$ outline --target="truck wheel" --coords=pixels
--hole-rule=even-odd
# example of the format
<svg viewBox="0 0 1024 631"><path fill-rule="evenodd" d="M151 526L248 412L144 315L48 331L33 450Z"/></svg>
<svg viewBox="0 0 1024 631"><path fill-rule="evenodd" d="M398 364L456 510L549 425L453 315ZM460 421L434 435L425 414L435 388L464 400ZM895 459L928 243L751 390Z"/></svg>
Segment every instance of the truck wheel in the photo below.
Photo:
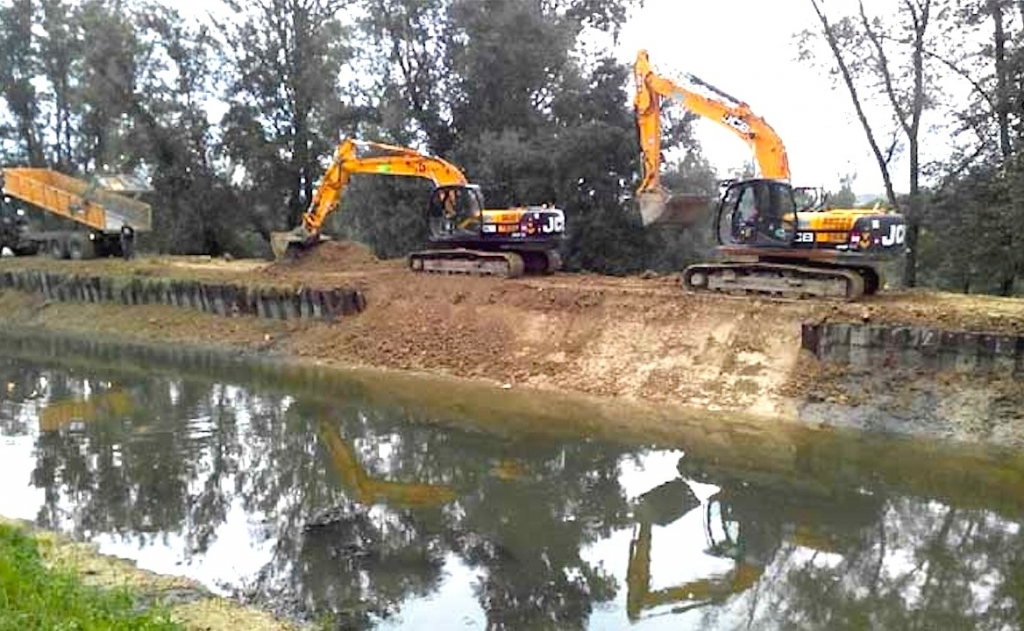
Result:
<svg viewBox="0 0 1024 631"><path fill-rule="evenodd" d="M73 237L68 240L68 253L71 259L76 260L90 259L94 257L95 253L95 246L93 242L80 237Z"/></svg>
<svg viewBox="0 0 1024 631"><path fill-rule="evenodd" d="M49 249L52 258L59 260L66 258L67 254L64 243L59 239L50 240Z"/></svg>

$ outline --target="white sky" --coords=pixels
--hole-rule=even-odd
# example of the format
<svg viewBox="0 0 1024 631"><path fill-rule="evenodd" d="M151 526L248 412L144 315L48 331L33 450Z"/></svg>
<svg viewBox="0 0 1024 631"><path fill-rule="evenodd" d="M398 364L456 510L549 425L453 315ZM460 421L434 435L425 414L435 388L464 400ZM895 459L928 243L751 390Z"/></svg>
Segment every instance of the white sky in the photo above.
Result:
<svg viewBox="0 0 1024 631"><path fill-rule="evenodd" d="M834 85L822 70L797 60L796 32L819 25L810 0L645 0L643 9L635 9L613 50L620 61L631 64L639 48L647 48L656 71L671 79L686 71L745 101L776 130L786 145L794 184L839 189L841 176L857 174L853 186L856 193L883 193L882 178L844 86ZM745 143L712 121L698 120L694 128L704 154L722 177L728 177L754 156ZM831 18L856 11L857 0L821 0ZM897 158L890 168L897 193L907 190L907 161ZM890 17L896 9L895 0L863 0L869 14ZM190 0L164 0L188 15L201 16L208 10L218 11L217 5L199 7ZM869 113L874 124L886 127L885 109ZM934 151L941 155L949 144L932 138ZM596 38L593 42L611 45L611 38ZM921 152L927 154L930 146L926 137Z"/></svg>
<svg viewBox="0 0 1024 631"><path fill-rule="evenodd" d="M880 173L844 86L834 87L822 71L797 60L798 48L794 33L819 25L810 0L646 0L642 9L636 11L621 36L616 52L620 60L631 64L639 48L647 48L654 69L670 80L687 71L745 102L774 128L786 145L794 184L839 189L839 179L848 173L857 173L853 188L858 193L884 192ZM694 127L704 154L725 178L753 157L749 147L734 135L712 121L699 120ZM853 0L824 0L830 17L856 9ZM868 11L883 15L893 11L894 0L869 0L864 3ZM907 190L905 164L893 164L896 190Z"/></svg>

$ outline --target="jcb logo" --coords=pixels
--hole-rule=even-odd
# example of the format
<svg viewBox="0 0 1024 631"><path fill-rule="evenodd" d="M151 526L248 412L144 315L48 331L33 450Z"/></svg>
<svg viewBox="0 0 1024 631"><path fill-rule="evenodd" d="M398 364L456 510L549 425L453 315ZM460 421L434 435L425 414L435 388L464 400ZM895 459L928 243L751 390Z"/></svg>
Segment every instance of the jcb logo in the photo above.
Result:
<svg viewBox="0 0 1024 631"><path fill-rule="evenodd" d="M894 224L890 226L888 234L882 236L881 240L883 247L890 247L894 245L900 245L905 242L906 226L902 224Z"/></svg>
<svg viewBox="0 0 1024 631"><path fill-rule="evenodd" d="M751 133L751 128L743 119L731 114L727 114L723 116L723 122L745 134Z"/></svg>
<svg viewBox="0 0 1024 631"><path fill-rule="evenodd" d="M548 215L541 229L545 233L549 234L556 233L560 233L564 231L564 217L559 215Z"/></svg>

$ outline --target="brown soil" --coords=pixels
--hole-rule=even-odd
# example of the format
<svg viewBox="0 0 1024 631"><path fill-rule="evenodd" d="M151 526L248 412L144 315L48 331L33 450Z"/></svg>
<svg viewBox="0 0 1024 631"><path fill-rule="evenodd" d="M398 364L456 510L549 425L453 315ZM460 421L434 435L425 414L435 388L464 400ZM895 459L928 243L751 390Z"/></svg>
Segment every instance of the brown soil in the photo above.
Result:
<svg viewBox="0 0 1024 631"><path fill-rule="evenodd" d="M75 330L99 329L171 340L212 340L253 349L268 349L338 364L418 371L518 385L756 413L791 415L793 401L816 376L800 365L800 323L811 321L867 321L1024 335L1024 300L915 291L886 292L857 303L779 302L760 299L686 295L680 289L677 275L617 278L586 274L565 274L509 280L455 276L416 275L406 269L404 260L378 260L366 247L346 242L328 242L294 262L227 261L201 257L165 257L123 261L60 262L37 258L0 261L0 269L42 267L87 273L205 278L250 283L360 287L368 300L366 312L331 323L282 323L243 318L228 319L159 307L120 309L90 305L51 304L28 319L37 324Z"/></svg>
<svg viewBox="0 0 1024 631"><path fill-rule="evenodd" d="M343 272L359 270L364 271L375 269L382 265L382 261L375 256L369 247L352 241L327 241L293 258L274 262L262 268L262 274L276 277L297 274L316 273L320 271Z"/></svg>

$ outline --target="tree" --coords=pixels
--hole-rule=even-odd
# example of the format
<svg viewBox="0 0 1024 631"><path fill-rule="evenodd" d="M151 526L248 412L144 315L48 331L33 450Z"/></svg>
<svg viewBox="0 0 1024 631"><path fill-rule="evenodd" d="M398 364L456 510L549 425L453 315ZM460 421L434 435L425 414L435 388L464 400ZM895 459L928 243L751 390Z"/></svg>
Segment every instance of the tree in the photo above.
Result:
<svg viewBox="0 0 1024 631"><path fill-rule="evenodd" d="M926 51L931 45L936 22L946 9L944 0L900 0L895 24L889 24L878 17L869 17L861 0L857 16L848 16L834 23L826 15L819 0L810 0L821 24L821 33L830 49L835 66L834 72L841 76L881 172L890 204L905 214L907 222L907 255L903 280L912 287L916 281L917 257L917 241L923 213L921 191L920 137L923 114L929 105L928 91L932 78L927 67ZM887 151L883 151L865 109L865 93L878 86L896 124L896 132ZM909 203L903 209L894 192L890 171L890 163L899 143L899 137L906 141L909 164ZM804 58L811 56L805 38L803 53Z"/></svg>
<svg viewBox="0 0 1024 631"><path fill-rule="evenodd" d="M855 175L848 175L840 178L841 186L838 192L829 195L829 204L834 207L839 208L854 208L857 203L857 197L852 188L855 179Z"/></svg>
<svg viewBox="0 0 1024 631"><path fill-rule="evenodd" d="M380 105L374 130L392 140L426 148L458 164L471 180L483 184L489 207L551 202L566 210L570 236L564 253L567 266L617 273L642 270L647 267L670 269L682 258L693 257L692 234L681 237L643 231L626 210L640 166L635 124L626 91L631 70L600 51L592 55L580 55L575 48L585 26L617 33L634 1L628 0L579 0L486 2L484 6L462 0L391 0L363 4L367 16L362 25L370 43L368 56L360 61L368 69L388 68L377 75L363 101ZM399 225L406 236L422 215L422 202L410 205L411 184L400 198L398 184L363 184L373 203L354 187L346 194L346 214L378 251L396 252L388 243ZM666 127L666 148L688 142L689 117L683 116ZM384 202L391 190L391 204Z"/></svg>
<svg viewBox="0 0 1024 631"><path fill-rule="evenodd" d="M269 233L276 227L297 225L322 171L320 159L329 154L335 143L345 115L339 77L343 66L349 57L349 30L339 17L344 5L340 0L226 0L226 4L240 19L221 28L227 51L226 72L230 78L226 96L233 102L222 122L226 154L231 163L241 168L244 179L245 204L252 209L251 218L256 229L269 241Z"/></svg>
<svg viewBox="0 0 1024 631"><path fill-rule="evenodd" d="M942 286L964 291L982 291L1011 295L1024 267L1018 227L1024 219L1024 204L1016 184L1020 173L1017 149L1021 135L1021 80L1024 62L1021 56L1019 31L1015 34L1010 27L1020 23L1020 5L1001 0L974 0L958 4L954 15L957 38L946 38L957 43L925 52L955 78L970 88L968 101L951 106L951 113L959 128L971 135L945 163L937 166L939 181L935 188L934 204L926 214L926 231L930 231L928 247L921 248L925 269L946 270L948 275L932 276Z"/></svg>
<svg viewBox="0 0 1024 631"><path fill-rule="evenodd" d="M36 17L31 0L15 0L8 5L0 7L0 94L12 116L14 129L20 145L16 151L19 160L34 166L42 166L45 162L41 125L39 120L40 106L38 95L33 83L38 71L38 59L35 53L33 26Z"/></svg>

